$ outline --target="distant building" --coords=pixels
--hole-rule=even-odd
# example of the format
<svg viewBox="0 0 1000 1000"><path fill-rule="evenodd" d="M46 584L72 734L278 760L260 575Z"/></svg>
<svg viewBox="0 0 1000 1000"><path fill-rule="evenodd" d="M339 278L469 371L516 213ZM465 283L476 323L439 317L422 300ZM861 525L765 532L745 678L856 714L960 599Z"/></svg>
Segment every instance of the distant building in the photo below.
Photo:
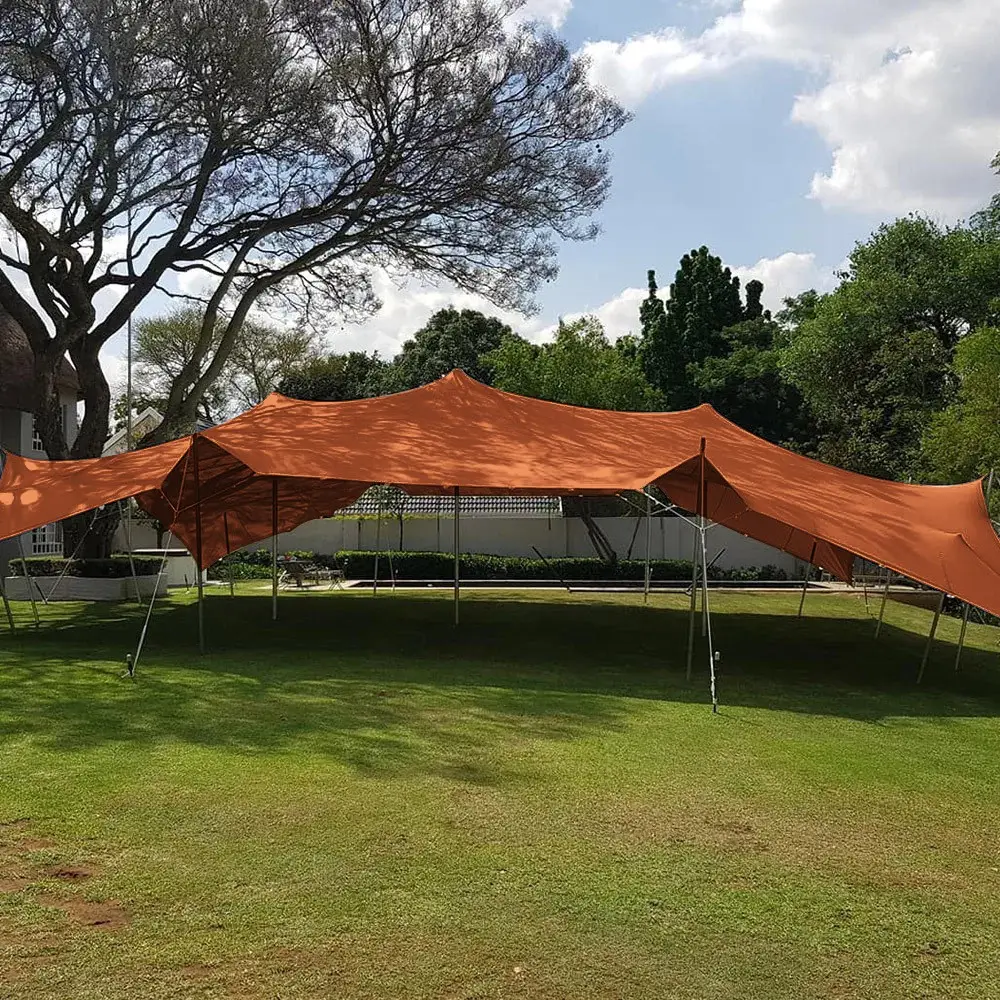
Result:
<svg viewBox="0 0 1000 1000"><path fill-rule="evenodd" d="M0 448L28 458L48 458L36 429L31 389L33 378L33 354L23 330L9 315L0 310ZM69 361L64 358L58 371L56 380L67 441L72 445L78 432L77 402L82 398L76 373ZM26 555L63 555L61 525L54 524L41 527L21 537ZM0 542L0 572L6 573L8 559L19 554L18 539Z"/></svg>
<svg viewBox="0 0 1000 1000"><path fill-rule="evenodd" d="M148 407L133 417L132 438L132 447L162 423L163 417L159 411L152 407ZM102 452L104 456L119 454L129 450L127 427L123 427L108 438ZM213 424L199 417L196 422L195 431L199 432L209 429Z"/></svg>

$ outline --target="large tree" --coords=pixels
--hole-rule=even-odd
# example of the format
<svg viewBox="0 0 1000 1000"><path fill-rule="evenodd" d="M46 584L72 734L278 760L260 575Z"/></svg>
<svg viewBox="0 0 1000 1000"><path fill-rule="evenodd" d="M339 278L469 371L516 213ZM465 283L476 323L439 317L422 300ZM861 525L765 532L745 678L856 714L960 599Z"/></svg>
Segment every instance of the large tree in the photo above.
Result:
<svg viewBox="0 0 1000 1000"><path fill-rule="evenodd" d="M13 240L0 245L0 304L23 326L35 357L34 386L39 431L47 452L55 459L98 455L108 432L110 393L98 352L156 289L198 297L204 323L193 353L170 387L161 438L186 428L213 381L221 375L251 309L270 302L317 316L330 309L354 316L375 307L367 274L375 265L441 277L508 307L527 308L539 283L554 276L557 241L593 237L589 219L609 189L608 155L599 143L620 129L627 116L613 100L590 86L585 63L537 26L510 27L515 0L0 0L0 214ZM80 433L71 449L65 440L54 385L58 363L67 352L78 370L85 406Z"/></svg>
<svg viewBox="0 0 1000 1000"><path fill-rule="evenodd" d="M354 351L344 354L333 354L312 361L288 374L279 384L277 388L282 394L299 399L318 401L334 401L367 398L383 394L389 365L375 354Z"/></svg>
<svg viewBox="0 0 1000 1000"><path fill-rule="evenodd" d="M486 357L500 345L504 337L512 333L511 328L496 317L489 317L476 310L447 308L436 312L413 337L404 342L400 351L385 374L385 391L399 391L424 385L457 368L463 369L469 376L486 383L492 381L492 368Z"/></svg>
<svg viewBox="0 0 1000 1000"><path fill-rule="evenodd" d="M654 272L649 272L649 296L641 308L643 364L648 380L663 393L670 409L686 408L702 401L700 390L694 381L690 367L727 351L723 330L749 318L740 298L740 281L706 246L683 255L662 311L658 305Z"/></svg>
<svg viewBox="0 0 1000 1000"><path fill-rule="evenodd" d="M638 360L627 350L619 350L609 342L599 321L588 316L569 323L560 323L553 341L535 345L519 337L509 335L488 359L494 370L494 385L503 390L556 402L605 409L640 411L658 409L662 403L662 396L648 384Z"/></svg>
<svg viewBox="0 0 1000 1000"><path fill-rule="evenodd" d="M288 376L319 359L321 355L321 339L310 329L281 327L254 319L245 321L240 339L216 380L211 383L197 406L196 415L211 422L219 421L258 404ZM150 405L165 410L171 388L197 351L202 333L202 316L198 309L187 307L160 316L143 319L137 324L134 355L134 410ZM217 342L224 334L227 317L219 316L213 336Z"/></svg>
<svg viewBox="0 0 1000 1000"><path fill-rule="evenodd" d="M969 330L996 317L1000 289L1000 237L979 224L944 227L920 216L909 216L883 226L854 248L839 288L828 296L811 295L795 301L785 317L790 342L782 357L782 372L802 393L821 426L819 453L823 458L857 471L888 478L907 478L920 474L921 439L933 415L951 402L956 383L951 364L956 345Z"/></svg>

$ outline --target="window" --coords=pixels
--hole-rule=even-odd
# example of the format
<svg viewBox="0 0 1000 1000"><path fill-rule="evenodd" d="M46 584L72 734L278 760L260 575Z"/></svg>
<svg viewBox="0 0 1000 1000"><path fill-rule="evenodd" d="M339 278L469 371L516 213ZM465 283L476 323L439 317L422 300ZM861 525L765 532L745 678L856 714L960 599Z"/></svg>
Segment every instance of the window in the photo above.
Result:
<svg viewBox="0 0 1000 1000"><path fill-rule="evenodd" d="M44 453L45 452L37 425L37 419L33 414L32 419L32 427L31 450L35 453Z"/></svg>
<svg viewBox="0 0 1000 1000"><path fill-rule="evenodd" d="M54 523L33 530L31 534L31 549L32 555L39 556L53 555L58 556L63 556L63 543L61 527L60 523Z"/></svg>

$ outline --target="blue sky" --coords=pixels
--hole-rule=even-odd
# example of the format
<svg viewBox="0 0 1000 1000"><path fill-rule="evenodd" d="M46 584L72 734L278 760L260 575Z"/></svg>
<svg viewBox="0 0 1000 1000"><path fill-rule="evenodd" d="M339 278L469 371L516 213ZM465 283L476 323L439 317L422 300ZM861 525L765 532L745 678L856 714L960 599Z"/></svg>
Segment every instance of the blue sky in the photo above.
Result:
<svg viewBox="0 0 1000 1000"><path fill-rule="evenodd" d="M967 215L1000 187L988 164L1000 146L1000 84L994 55L1000 46L1000 0L614 0L527 0L524 13L560 33L573 51L590 58L592 78L629 106L635 118L613 142L613 191L599 218L604 232L592 243L563 246L559 278L540 292L538 316L503 315L515 328L539 340L549 335L558 317L595 312L613 337L634 329L649 267L666 287L683 252L705 243L745 278L760 277L770 306L807 287L828 288L852 246L882 221L916 210L948 222ZM481 300L452 288L430 287L415 281L401 287L376 276L383 309L365 323L330 330L332 349L376 349L389 356L433 311L450 304L500 312ZM108 347L108 372L120 371L120 337Z"/></svg>

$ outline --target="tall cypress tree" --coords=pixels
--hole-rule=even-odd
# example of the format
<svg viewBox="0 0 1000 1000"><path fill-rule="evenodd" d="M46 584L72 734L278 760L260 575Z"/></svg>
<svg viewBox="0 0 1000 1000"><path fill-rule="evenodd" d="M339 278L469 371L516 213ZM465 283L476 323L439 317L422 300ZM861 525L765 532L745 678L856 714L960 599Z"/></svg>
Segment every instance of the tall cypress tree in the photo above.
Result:
<svg viewBox="0 0 1000 1000"><path fill-rule="evenodd" d="M665 306L657 299L654 272L649 272L650 292L641 309L643 363L649 382L663 392L669 408L676 410L701 403L701 395L687 367L702 363L706 358L726 353L728 349L722 331L746 319L740 295L740 281L703 245L682 257Z"/></svg>

